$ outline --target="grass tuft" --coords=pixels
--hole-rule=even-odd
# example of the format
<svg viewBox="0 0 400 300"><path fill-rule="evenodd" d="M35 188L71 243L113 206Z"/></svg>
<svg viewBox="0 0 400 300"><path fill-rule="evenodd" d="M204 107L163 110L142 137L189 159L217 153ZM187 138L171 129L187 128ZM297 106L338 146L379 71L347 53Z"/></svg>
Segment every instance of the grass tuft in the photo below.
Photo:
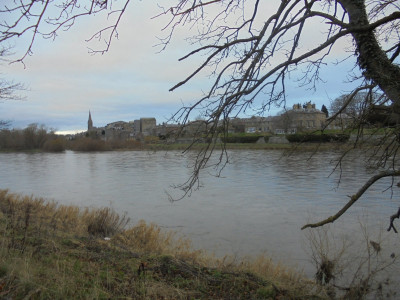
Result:
<svg viewBox="0 0 400 300"><path fill-rule="evenodd" d="M112 209L107 207L99 209L85 210L83 217L87 224L87 230L90 235L106 237L111 236L122 231L129 222L131 220L125 215L121 216Z"/></svg>

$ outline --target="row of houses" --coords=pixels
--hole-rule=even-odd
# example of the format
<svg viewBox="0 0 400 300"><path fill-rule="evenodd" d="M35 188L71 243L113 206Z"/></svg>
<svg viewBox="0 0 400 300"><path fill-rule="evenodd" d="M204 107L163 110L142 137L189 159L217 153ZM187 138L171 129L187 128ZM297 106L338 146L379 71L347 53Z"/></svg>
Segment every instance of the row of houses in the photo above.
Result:
<svg viewBox="0 0 400 300"><path fill-rule="evenodd" d="M260 133L283 134L292 134L298 132L313 131L327 128L328 129L343 129L348 127L353 123L353 118L345 114L342 114L333 121L327 121L327 115L323 112L315 107L315 104L309 102L303 105L296 104L290 109L277 116L271 116L265 117L257 116L253 116L249 118L233 118L228 120L228 124L225 124L225 127L229 133ZM190 132L200 131L205 125L200 122L202 121L196 121L186 126L190 128L185 131Z"/></svg>
<svg viewBox="0 0 400 300"><path fill-rule="evenodd" d="M331 129L342 129L348 126L352 120L345 115L341 116L327 126L327 117L325 113L315 107L315 104L309 102L303 105L295 104L292 108L277 116L271 116L265 117L257 116L253 116L249 118L235 118L229 119L225 126L230 133L260 133L287 134L306 131L311 131L321 129L327 127ZM183 128L180 124L166 124L156 125L156 118L143 118L129 122L119 121L108 124L104 127L94 127L90 112L89 110L88 128L88 132L100 136L106 140L115 139L141 138L147 136L155 136L164 137L173 132L180 130L183 135L190 136L195 136L206 131L210 124L202 120L197 120L192 122L188 122Z"/></svg>
<svg viewBox="0 0 400 300"><path fill-rule="evenodd" d="M308 103L304 105L294 104L292 109L286 111L279 116L259 117L254 116L250 118L236 118L231 120L231 128L229 128L229 132L244 132L248 133L261 132L266 132L276 134L288 134L303 131L308 131L321 129L325 126L327 117L325 113L315 108L315 104Z"/></svg>

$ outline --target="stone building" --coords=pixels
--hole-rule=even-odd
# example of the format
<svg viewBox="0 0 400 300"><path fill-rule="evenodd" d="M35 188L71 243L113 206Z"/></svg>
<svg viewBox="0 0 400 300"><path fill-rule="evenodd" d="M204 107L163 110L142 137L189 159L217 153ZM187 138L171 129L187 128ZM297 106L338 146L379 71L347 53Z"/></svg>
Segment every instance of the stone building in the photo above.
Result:
<svg viewBox="0 0 400 300"><path fill-rule="evenodd" d="M205 133L206 133L209 128L209 126L206 121L202 120L196 120L194 121L193 121L186 123L182 129L183 129L183 132L182 132L184 136L199 136Z"/></svg>
<svg viewBox="0 0 400 300"><path fill-rule="evenodd" d="M275 118L270 116L268 117L253 116L249 118L234 118L230 120L229 128L228 132L241 132L252 133L271 132L273 131Z"/></svg>
<svg viewBox="0 0 400 300"><path fill-rule="evenodd" d="M326 115L321 111L315 108L315 104L311 104L311 102L309 102L304 105L294 104L292 109L287 111L278 117L274 125L276 134L294 133L298 132L307 131L319 130L323 128L325 124L326 120Z"/></svg>
<svg viewBox="0 0 400 300"><path fill-rule="evenodd" d="M134 120L133 122L133 126L135 133L135 134L139 134L140 132L140 120Z"/></svg>
<svg viewBox="0 0 400 300"><path fill-rule="evenodd" d="M180 124L168 124L164 122L156 127L156 136L161 137L159 138L165 139L169 137L173 137L178 133L179 133L182 128Z"/></svg>
<svg viewBox="0 0 400 300"><path fill-rule="evenodd" d="M141 118L140 121L140 133L144 135L144 136L148 136L155 135L156 123L156 119L154 118Z"/></svg>

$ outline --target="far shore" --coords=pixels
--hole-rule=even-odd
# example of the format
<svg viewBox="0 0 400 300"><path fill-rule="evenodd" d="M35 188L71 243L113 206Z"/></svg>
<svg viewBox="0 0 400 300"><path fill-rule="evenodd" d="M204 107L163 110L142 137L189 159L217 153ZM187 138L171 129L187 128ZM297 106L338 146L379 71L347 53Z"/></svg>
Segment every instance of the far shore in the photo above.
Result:
<svg viewBox="0 0 400 300"><path fill-rule="evenodd" d="M282 144L260 143L217 143L211 145L210 149L217 151L222 149L233 150L271 150L316 151L341 150L345 150L350 148L354 148L354 145L350 143L342 144L344 143L300 143L296 144L290 143ZM68 148L58 152L62 152L66 150L70 150L78 152L92 152L115 151L172 151L176 150L183 151L194 151L204 149L209 144L203 143L196 143L192 144L188 143L153 143L149 144L141 144L140 146L132 147L124 147L110 148L82 150L68 149ZM54 152L41 149L0 149L0 153L10 153L14 152L33 153Z"/></svg>

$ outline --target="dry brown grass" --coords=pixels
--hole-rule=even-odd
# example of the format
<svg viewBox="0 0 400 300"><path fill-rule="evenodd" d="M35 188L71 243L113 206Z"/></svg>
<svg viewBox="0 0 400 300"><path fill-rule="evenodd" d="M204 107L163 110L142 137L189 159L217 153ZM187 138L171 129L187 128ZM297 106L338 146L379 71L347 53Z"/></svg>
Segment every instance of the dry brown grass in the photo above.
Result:
<svg viewBox="0 0 400 300"><path fill-rule="evenodd" d="M45 199L31 196L24 196L15 194L11 194L6 190L0 190L0 211L6 218L6 228L14 230L19 229L39 231L57 230L66 231L76 234L87 234L95 236L111 236L122 231L129 222L129 218L125 215L120 215L110 208L90 209L88 208L84 209L74 206L59 205L53 201L45 201Z"/></svg>
<svg viewBox="0 0 400 300"><path fill-rule="evenodd" d="M299 274L280 265L276 265L269 259L261 257L251 260L239 260L232 258L216 259L203 251L193 250L190 240L179 237L175 232L165 231L155 224L148 224L142 221L135 225L127 227L129 219L125 215L121 216L110 208L92 209L83 209L73 206L65 206L40 198L11 194L6 190L0 190L0 298L35 298L46 299L63 298L98 299L107 298L170 299L308 299L315 296L314 287Z"/></svg>
<svg viewBox="0 0 400 300"><path fill-rule="evenodd" d="M123 231L113 238L114 241L141 253L151 253L156 254L171 255L180 259L198 264L205 265L210 263L213 258L205 253L207 252L200 250L194 250L190 239L180 237L176 232L163 230L157 225L153 223L147 223L143 220L140 220L137 224Z"/></svg>

